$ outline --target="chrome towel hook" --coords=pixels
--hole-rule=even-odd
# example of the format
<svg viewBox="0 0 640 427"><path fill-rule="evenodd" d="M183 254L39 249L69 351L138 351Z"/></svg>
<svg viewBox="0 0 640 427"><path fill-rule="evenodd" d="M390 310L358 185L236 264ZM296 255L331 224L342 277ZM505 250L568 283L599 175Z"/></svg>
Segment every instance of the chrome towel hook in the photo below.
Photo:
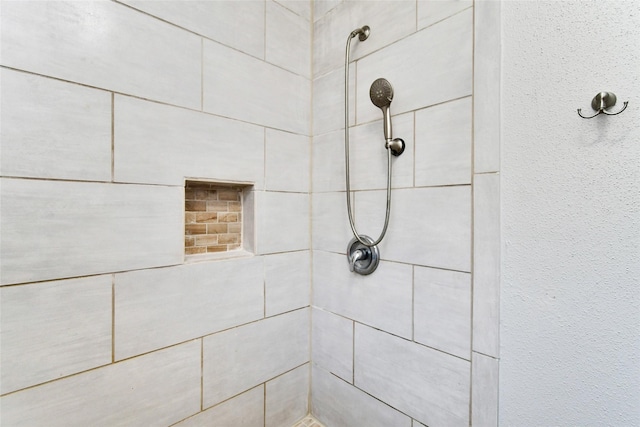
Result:
<svg viewBox="0 0 640 427"><path fill-rule="evenodd" d="M616 115L622 113L627 107L629 101L625 101L623 107L619 112L613 113L606 111L608 109L612 107L616 104L617 99L615 94L611 92L599 92L593 99L591 103L592 109L598 112L591 116L583 116L581 113L581 109L577 110L579 116L585 119L590 119L597 116L601 114L610 115Z"/></svg>

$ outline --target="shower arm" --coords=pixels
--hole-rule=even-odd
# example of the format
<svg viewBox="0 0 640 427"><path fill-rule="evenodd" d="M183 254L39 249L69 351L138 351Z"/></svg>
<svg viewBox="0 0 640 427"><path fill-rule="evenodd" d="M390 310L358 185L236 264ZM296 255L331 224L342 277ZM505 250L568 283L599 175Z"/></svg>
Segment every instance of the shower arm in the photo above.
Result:
<svg viewBox="0 0 640 427"><path fill-rule="evenodd" d="M391 204L391 186L392 164L391 157L392 153L389 141L386 141L388 174L387 177L387 198L385 220L384 225L379 238L372 242L362 239L356 229L352 211L351 200L350 180L349 141L349 75L350 47L351 39L360 34L359 40L364 41L368 36L370 29L366 26L361 29L355 30L350 34L347 40L345 56L345 158L346 180L346 196L348 216L350 226L356 240L363 245L369 247L375 246L381 242L385 235L387 230L389 221Z"/></svg>

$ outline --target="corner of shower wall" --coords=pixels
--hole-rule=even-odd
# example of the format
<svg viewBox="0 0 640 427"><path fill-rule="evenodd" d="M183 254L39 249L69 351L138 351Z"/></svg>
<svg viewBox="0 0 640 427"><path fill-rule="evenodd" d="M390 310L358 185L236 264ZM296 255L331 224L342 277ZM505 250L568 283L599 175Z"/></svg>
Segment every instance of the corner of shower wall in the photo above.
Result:
<svg viewBox="0 0 640 427"><path fill-rule="evenodd" d="M499 90L500 2L443 2L425 1L386 2L317 2L314 23L313 81L312 214L313 285L312 298L312 414L329 427L343 425L497 425L499 274L499 107L491 93ZM369 102L369 86L377 77L387 78L394 87L393 122L394 134L406 140L407 150L394 164L391 222L381 249L380 268L370 276L357 277L349 273L344 250L351 236L346 212L343 158L344 96L343 44L353 28L369 24L372 36L364 42L353 41L350 88L352 186L358 231L375 234L384 217L384 152L377 142L382 140L382 123L377 109ZM446 368L457 380L439 378L437 371ZM432 390L438 398L426 399L424 390ZM352 16L358 17L352 28L346 22ZM427 365L436 367L433 372L420 372ZM436 224L441 233L424 224ZM438 51L438 59L429 53Z"/></svg>

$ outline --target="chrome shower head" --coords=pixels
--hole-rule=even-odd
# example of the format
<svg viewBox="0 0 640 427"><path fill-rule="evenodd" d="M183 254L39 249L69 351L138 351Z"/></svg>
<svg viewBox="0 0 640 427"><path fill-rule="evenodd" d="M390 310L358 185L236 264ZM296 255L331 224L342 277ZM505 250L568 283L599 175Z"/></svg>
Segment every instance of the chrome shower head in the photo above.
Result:
<svg viewBox="0 0 640 427"><path fill-rule="evenodd" d="M373 104L379 108L388 108L390 105L393 98L393 89L391 85L387 80L383 78L379 78L373 82L370 88L370 98Z"/></svg>
<svg viewBox="0 0 640 427"><path fill-rule="evenodd" d="M366 25L364 27L358 28L351 32L350 37L351 38L358 36L360 41L364 41L369 37L370 33L370 27Z"/></svg>

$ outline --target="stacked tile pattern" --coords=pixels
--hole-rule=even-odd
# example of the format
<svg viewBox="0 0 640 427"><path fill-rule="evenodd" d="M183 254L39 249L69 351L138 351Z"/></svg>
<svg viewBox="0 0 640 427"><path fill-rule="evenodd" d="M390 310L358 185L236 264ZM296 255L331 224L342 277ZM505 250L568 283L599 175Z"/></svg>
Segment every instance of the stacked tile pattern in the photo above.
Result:
<svg viewBox="0 0 640 427"><path fill-rule="evenodd" d="M312 231L313 237L312 360L312 414L327 426L497 426L499 219L499 106L494 95L499 92L499 1L436 1L420 0L389 2L314 2ZM394 160L391 216L387 234L379 246L381 258L377 271L365 277L350 273L346 267L346 247L351 235L346 210L343 161L336 154L343 149L344 118L342 109L331 107L343 103L344 45L349 32L365 23L371 27L371 36L364 43L354 39L351 46L350 159L352 196L357 232L377 238L384 223L387 171L381 111L369 100L369 87L376 78L385 77L395 89L391 109L394 135L404 139L407 150Z"/></svg>
<svg viewBox="0 0 640 427"><path fill-rule="evenodd" d="M224 186L199 182L187 181L185 188L185 254L190 255L217 252L225 252L242 248L242 197L243 191L242 187Z"/></svg>

